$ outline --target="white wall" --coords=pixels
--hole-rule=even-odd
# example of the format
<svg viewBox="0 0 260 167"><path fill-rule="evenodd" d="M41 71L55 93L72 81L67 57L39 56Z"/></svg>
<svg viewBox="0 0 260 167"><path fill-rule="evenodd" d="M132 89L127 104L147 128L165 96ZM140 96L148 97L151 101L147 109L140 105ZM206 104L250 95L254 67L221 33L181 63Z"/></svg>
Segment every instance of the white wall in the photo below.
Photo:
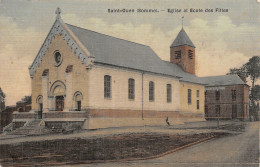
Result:
<svg viewBox="0 0 260 167"><path fill-rule="evenodd" d="M142 110L142 73L135 71L116 68L95 65L89 72L89 83L88 106L89 108L102 109L121 109ZM180 95L179 90L179 80L175 78L156 75L144 73L143 78L143 86L144 110L170 111L180 111L180 103L179 99ZM111 99L104 99L104 75L110 75L112 84L112 94ZM135 79L135 100L128 100L128 81L129 77ZM149 81L153 81L155 85L155 101L149 103ZM166 97L166 84L172 84L172 102L167 104Z"/></svg>

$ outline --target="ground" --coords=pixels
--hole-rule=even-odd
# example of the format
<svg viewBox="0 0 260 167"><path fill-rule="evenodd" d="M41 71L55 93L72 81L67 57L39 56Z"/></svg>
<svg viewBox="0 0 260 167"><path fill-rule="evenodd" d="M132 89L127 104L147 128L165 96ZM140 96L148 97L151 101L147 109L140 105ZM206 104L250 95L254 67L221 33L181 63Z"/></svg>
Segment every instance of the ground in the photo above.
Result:
<svg viewBox="0 0 260 167"><path fill-rule="evenodd" d="M212 166L212 163L216 165L238 165L241 163L245 165L256 165L258 158L258 124L249 123L245 130L244 123L238 122L226 124L220 123L220 128L216 130L216 122L207 123L205 125L189 123L184 126L176 126L136 128L128 128L99 130L67 135L60 135L28 137L24 137L2 140L0 144L1 156L1 163L4 165L39 164L44 165L57 164L69 164L82 163L80 164L91 163L95 166L151 166L151 164L159 166L188 166L192 165L205 166ZM194 142L200 141L203 140L203 144L192 146ZM147 159L151 160L140 161L140 159ZM118 161L112 164L111 161ZM212 139L208 142L204 142L210 139ZM122 163L122 161L131 161ZM213 139L211 137L218 137Z"/></svg>
<svg viewBox="0 0 260 167"><path fill-rule="evenodd" d="M41 163L43 166L47 161L48 165L50 162L55 164L60 163L65 164L85 163L102 162L131 159L138 158L148 158L159 155L194 142L213 137L219 137L227 134L224 133L206 133L186 135L173 135L150 133L138 133L136 134L118 135L109 137L90 139L85 139L79 138L32 142L25 142L21 144L11 145L0 145L1 154L0 156L1 160L4 165L13 165L15 164L32 165Z"/></svg>
<svg viewBox="0 0 260 167"><path fill-rule="evenodd" d="M124 163L116 163L117 166L133 166L137 167L142 166L148 167L149 166L182 167L238 167L259 167L259 122L252 122L247 124L245 132L235 135L231 135L221 138L212 140L190 147L178 152L154 159L141 161L137 161ZM115 163L108 163L104 165L97 164L96 166L115 166Z"/></svg>

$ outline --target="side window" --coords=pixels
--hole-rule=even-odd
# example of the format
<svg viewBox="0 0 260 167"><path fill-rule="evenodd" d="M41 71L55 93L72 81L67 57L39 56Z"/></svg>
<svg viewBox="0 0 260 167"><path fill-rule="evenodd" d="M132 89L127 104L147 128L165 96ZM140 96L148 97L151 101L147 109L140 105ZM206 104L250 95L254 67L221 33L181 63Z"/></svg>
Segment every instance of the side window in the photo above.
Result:
<svg viewBox="0 0 260 167"><path fill-rule="evenodd" d="M201 109L200 108L200 104L198 99L197 101L197 110Z"/></svg>
<svg viewBox="0 0 260 167"><path fill-rule="evenodd" d="M104 78L104 98L111 98L111 76L107 75L105 75Z"/></svg>
<svg viewBox="0 0 260 167"><path fill-rule="evenodd" d="M207 119L208 115L208 107L209 106L205 105L205 116Z"/></svg>
<svg viewBox="0 0 260 167"><path fill-rule="evenodd" d="M167 101L169 104L172 100L172 89L171 84L167 84L166 88L167 86L166 90L167 88L167 96L166 99L167 97Z"/></svg>
<svg viewBox="0 0 260 167"><path fill-rule="evenodd" d="M149 101L154 101L154 82L150 81L149 84Z"/></svg>
<svg viewBox="0 0 260 167"><path fill-rule="evenodd" d="M236 101L236 90L232 90L232 101Z"/></svg>
<svg viewBox="0 0 260 167"><path fill-rule="evenodd" d="M191 93L192 93L191 89L188 89L188 104L191 104L192 100L191 102Z"/></svg>
<svg viewBox="0 0 260 167"><path fill-rule="evenodd" d="M131 99L135 99L135 80L131 78L129 78L128 81L128 98Z"/></svg>
<svg viewBox="0 0 260 167"><path fill-rule="evenodd" d="M220 91L218 90L216 91L215 92L215 98L216 100L220 100Z"/></svg>
<svg viewBox="0 0 260 167"><path fill-rule="evenodd" d="M199 97L199 90L197 90L196 93L197 97Z"/></svg>
<svg viewBox="0 0 260 167"><path fill-rule="evenodd" d="M215 105L215 116L218 117L220 116L220 105Z"/></svg>

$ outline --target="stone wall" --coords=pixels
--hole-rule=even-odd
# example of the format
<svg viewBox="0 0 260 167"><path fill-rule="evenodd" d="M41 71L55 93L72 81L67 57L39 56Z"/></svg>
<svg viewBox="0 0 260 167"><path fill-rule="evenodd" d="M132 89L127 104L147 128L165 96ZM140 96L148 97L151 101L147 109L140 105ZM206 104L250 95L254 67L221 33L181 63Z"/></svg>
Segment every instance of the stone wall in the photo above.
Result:
<svg viewBox="0 0 260 167"><path fill-rule="evenodd" d="M50 118L88 118L88 113L84 111L78 112L79 111L76 111L72 112L53 112L43 113L43 119Z"/></svg>
<svg viewBox="0 0 260 167"><path fill-rule="evenodd" d="M205 120L203 114L188 113L182 114L176 111L160 111L144 110L143 113L143 118L142 115L142 111L140 110L89 110L89 119L86 120L83 126L84 129L93 129L117 127L124 127L147 126L167 126L166 119L167 117L169 122L171 126L172 125L183 124L184 122L203 121Z"/></svg>
<svg viewBox="0 0 260 167"><path fill-rule="evenodd" d="M169 77L147 73L143 73L138 71L122 69L120 68L95 65L89 72L89 83L88 92L89 90L88 99L88 108L93 109L102 109L141 110L154 110L179 111L180 109L180 103L179 99L180 95L179 84L179 80L173 77ZM104 98L104 78L105 74L111 76L111 98ZM128 99L128 79L131 78L135 80L135 99ZM149 83L150 81L154 82L154 100L149 102ZM166 92L166 88L167 84L171 84L172 88L172 98L171 102L167 102Z"/></svg>
<svg viewBox="0 0 260 167"><path fill-rule="evenodd" d="M4 127L11 123L13 119L13 111L11 107L10 111L8 108L4 110L5 111L0 112L0 131L2 131L3 127Z"/></svg>

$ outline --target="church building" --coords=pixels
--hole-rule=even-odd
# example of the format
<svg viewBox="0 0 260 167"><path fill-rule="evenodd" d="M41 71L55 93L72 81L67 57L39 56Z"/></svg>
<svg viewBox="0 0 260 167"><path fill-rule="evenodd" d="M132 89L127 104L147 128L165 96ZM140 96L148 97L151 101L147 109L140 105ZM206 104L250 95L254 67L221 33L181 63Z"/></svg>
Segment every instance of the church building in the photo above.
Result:
<svg viewBox="0 0 260 167"><path fill-rule="evenodd" d="M59 7L56 12L56 19L32 64L29 69L31 79L32 95L32 110L27 113L16 113L14 122L25 122L35 118L43 120L47 126L55 126L59 123L77 122L82 124L83 128L90 129L124 126L157 125L166 125L165 120L167 119L170 124L177 124L189 121L204 120L205 87L207 84L204 79L195 75L196 71L195 62L196 58L195 47L183 28L170 46L170 61L161 60L152 49L148 46L103 34L62 22Z"/></svg>

